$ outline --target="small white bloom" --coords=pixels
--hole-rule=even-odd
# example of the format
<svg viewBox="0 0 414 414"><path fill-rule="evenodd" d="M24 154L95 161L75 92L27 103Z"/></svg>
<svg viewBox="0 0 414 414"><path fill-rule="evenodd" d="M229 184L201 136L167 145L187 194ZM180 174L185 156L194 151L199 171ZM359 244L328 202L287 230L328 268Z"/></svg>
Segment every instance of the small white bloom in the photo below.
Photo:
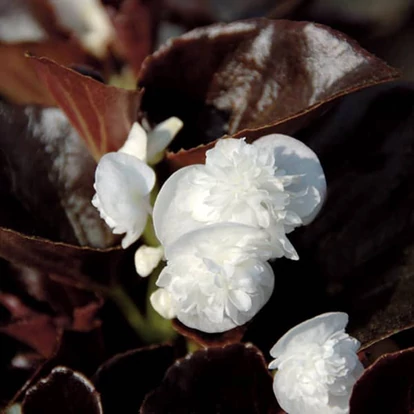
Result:
<svg viewBox="0 0 414 414"><path fill-rule="evenodd" d="M326 182L320 162L314 152L298 140L287 136L274 134L259 139L252 144L248 144L242 139L227 139L219 140L215 147L207 152L205 165L193 165L179 170L167 180L159 194L154 207L154 223L156 234L162 244L167 245L185 233L207 225L223 222L230 222L243 224L264 229L271 235L273 249L272 258L285 256L295 260L299 257L285 235L296 227L311 222L320 209L326 193Z"/></svg>
<svg viewBox="0 0 414 414"><path fill-rule="evenodd" d="M158 163L162 159L165 150L182 127L183 125L182 121L175 117L171 117L156 126L154 129L147 133L141 125L137 122L134 123L127 139L124 145L119 151L132 155L151 165Z"/></svg>
<svg viewBox="0 0 414 414"><path fill-rule="evenodd" d="M266 261L271 255L268 234L262 230L239 224L222 223L217 225L208 226L186 234L167 247L165 254L168 264L162 271L156 284L161 288L150 297L154 308L162 315L168 314L169 318L176 317L186 326L210 333L225 331L244 324L252 318L269 299L273 290L274 280L273 271Z"/></svg>
<svg viewBox="0 0 414 414"><path fill-rule="evenodd" d="M289 414L347 414L349 410L349 401L353 386L363 371L363 367L357 356L357 351L360 346L359 342L345 333L345 328L348 322L348 317L346 313L335 312L323 314L300 324L289 331L275 344L269 353L276 359L268 365L270 369L278 369L274 378L274 392L281 407Z"/></svg>
<svg viewBox="0 0 414 414"><path fill-rule="evenodd" d="M100 0L83 0L79 1L67 0L50 0L59 21L66 29L73 31L83 45L87 49L96 56L100 58L104 57L107 52L108 45L112 40L114 36L114 30L108 14L105 9Z"/></svg>
<svg viewBox="0 0 414 414"><path fill-rule="evenodd" d="M113 233L118 234L127 233L122 241L122 247L126 248L138 239L142 233L146 224L148 216L152 210L149 198L150 193L155 183L155 173L151 168L137 158L128 154L118 152L105 154L100 160L95 173L95 182L94 186L96 193L91 203L99 210L101 216L112 229Z"/></svg>
<svg viewBox="0 0 414 414"><path fill-rule="evenodd" d="M141 277L145 277L149 276L152 272L158 265L162 259L164 255L164 251L161 246L157 247L153 247L142 245L137 250L134 257L136 271Z"/></svg>
<svg viewBox="0 0 414 414"><path fill-rule="evenodd" d="M99 162L96 170L94 187L96 192L91 203L99 210L101 216L112 229L113 233L118 234L127 233L122 242L122 246L126 248L136 241L141 235L147 222L148 214L152 213L149 197L155 182L155 172L145 163L149 162L155 163L161 160L165 149L184 124L177 118L172 117L155 127L151 132L147 133L138 122L134 123L124 145L115 153L109 153L103 156ZM135 257L137 272L142 276L147 276L149 269L154 270L162 256L161 249L147 250L138 250Z"/></svg>

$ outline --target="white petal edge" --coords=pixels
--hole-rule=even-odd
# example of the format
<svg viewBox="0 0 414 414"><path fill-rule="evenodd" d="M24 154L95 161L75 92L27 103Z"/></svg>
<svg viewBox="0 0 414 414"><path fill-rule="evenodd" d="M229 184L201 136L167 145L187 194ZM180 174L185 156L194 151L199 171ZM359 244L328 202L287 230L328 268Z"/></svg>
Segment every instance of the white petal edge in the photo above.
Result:
<svg viewBox="0 0 414 414"><path fill-rule="evenodd" d="M291 349L297 345L301 346L301 345L309 343L324 343L329 336L338 331L344 330L348 323L348 314L341 312L329 312L305 321L296 326L291 329L280 338L270 351L270 355L274 358L278 358L285 353L287 349Z"/></svg>
<svg viewBox="0 0 414 414"><path fill-rule="evenodd" d="M253 145L275 152L275 163L278 168L284 170L287 175L298 175L303 174L303 181L298 184L293 184L286 189L289 191L304 191L308 185L310 190L307 195L294 200L290 203L289 208L297 213L302 219L304 226L312 222L320 210L326 197L326 179L320 162L316 154L310 148L300 141L287 135L277 134L271 134L260 138L253 143Z"/></svg>

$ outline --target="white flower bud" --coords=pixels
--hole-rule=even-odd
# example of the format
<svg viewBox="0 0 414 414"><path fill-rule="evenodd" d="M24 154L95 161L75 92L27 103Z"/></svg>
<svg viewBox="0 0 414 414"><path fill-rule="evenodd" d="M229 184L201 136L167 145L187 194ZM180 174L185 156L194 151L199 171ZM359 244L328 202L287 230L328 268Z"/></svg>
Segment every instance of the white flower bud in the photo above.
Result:
<svg viewBox="0 0 414 414"><path fill-rule="evenodd" d="M134 258L136 271L141 277L145 277L149 276L152 272L158 265L162 259L164 255L164 251L161 246L157 247L152 247L143 245L138 248L135 254Z"/></svg>
<svg viewBox="0 0 414 414"><path fill-rule="evenodd" d="M162 160L165 150L182 127L183 125L182 121L175 117L171 117L156 126L154 129L147 133L141 125L137 122L134 123L126 141L123 146L119 151L130 154L151 165L156 164Z"/></svg>

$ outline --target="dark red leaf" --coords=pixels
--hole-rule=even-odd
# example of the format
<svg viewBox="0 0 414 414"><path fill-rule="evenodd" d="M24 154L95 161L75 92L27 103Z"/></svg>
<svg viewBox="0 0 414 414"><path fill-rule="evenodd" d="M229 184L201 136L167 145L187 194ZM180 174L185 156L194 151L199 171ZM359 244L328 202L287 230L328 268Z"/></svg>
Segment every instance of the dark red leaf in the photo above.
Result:
<svg viewBox="0 0 414 414"><path fill-rule="evenodd" d="M272 132L293 133L309 121L310 112L335 99L356 90L393 79L398 75L396 71L360 47L346 36L327 27L311 23L280 20L255 19L227 24L219 24L195 30L175 39L145 60L140 77L140 86L145 88L142 105L142 109L153 123L174 115L184 120L184 128L173 145L174 150L182 148L188 149L211 142L223 135L229 135L253 139ZM186 163L202 161L206 147L191 150L191 154L181 153L176 156L170 155L169 161L175 163L175 168Z"/></svg>
<svg viewBox="0 0 414 414"><path fill-rule="evenodd" d="M134 414L138 413L143 400L147 393L151 391L161 383L167 369L174 363L175 357L175 352L173 347L169 345L163 345L146 348L142 348L117 355L104 363L98 370L94 377L94 383L97 390L101 395L102 403L105 414L115 414L119 413L128 414Z"/></svg>
<svg viewBox="0 0 414 414"><path fill-rule="evenodd" d="M51 357L55 351L59 342L60 331L52 317L47 315L38 315L34 314L28 318L0 327L0 332L4 333L29 346L38 353L45 358Z"/></svg>
<svg viewBox="0 0 414 414"><path fill-rule="evenodd" d="M384 355L365 371L354 387L350 402L350 414L382 413L403 414L412 414L414 411L414 348L410 348L399 352Z"/></svg>
<svg viewBox="0 0 414 414"><path fill-rule="evenodd" d="M56 274L59 279L63 279L71 281L73 285L83 288L88 287L90 282L105 285L109 285L117 273L117 267L123 259L124 252L120 247L100 250L86 247L80 247L73 245L52 242L45 239L26 236L8 229L0 228L0 256L6 259L16 263L26 264L48 273Z"/></svg>
<svg viewBox="0 0 414 414"><path fill-rule="evenodd" d="M115 242L111 232L101 219L98 212L90 203L94 193L93 184L96 164L77 134L61 111L55 108L42 108L34 106L20 107L0 103L0 175L2 202L0 209L0 226L20 231L30 235L42 236L57 241L100 247L105 247Z"/></svg>
<svg viewBox="0 0 414 414"><path fill-rule="evenodd" d="M245 325L238 327L226 332L217 334L210 334L194 329L190 328L186 326L176 319L172 321L174 329L182 335L200 345L205 347L216 346L222 346L234 343L240 342L247 328L247 325Z"/></svg>
<svg viewBox="0 0 414 414"><path fill-rule="evenodd" d="M27 414L46 414L50 413L73 414L101 414L103 413L99 395L87 378L81 374L63 366L54 368L48 377L42 379L27 391L22 407L22 413Z"/></svg>
<svg viewBox="0 0 414 414"><path fill-rule="evenodd" d="M94 315L102 304L100 299L96 297L93 293L81 290L75 288L59 282L59 277L55 275L49 275L36 269L21 265L13 264L9 263L4 269L4 273L0 285L0 290L9 292L19 297L33 309L53 315L57 315L64 316L72 321L74 325L90 326L86 329L91 329L95 326ZM15 312L11 312L14 318L20 318ZM87 322L90 321L91 325Z"/></svg>
<svg viewBox="0 0 414 414"><path fill-rule="evenodd" d="M56 102L45 87L40 83L36 72L25 56L28 52L35 55L47 57L63 65L82 64L94 66L99 68L98 63L85 52L81 48L74 40L51 39L40 43L20 43L14 44L0 43L0 56L2 63L0 67L0 94L12 102L20 104L39 104L47 106L56 106Z"/></svg>
<svg viewBox="0 0 414 414"><path fill-rule="evenodd" d="M177 362L168 370L162 383L155 391L148 395L141 408L141 414L183 413L255 413L259 414L281 413L272 390L272 379L268 371L261 353L254 346L247 344L235 344L220 348L210 348L196 352Z"/></svg>
<svg viewBox="0 0 414 414"><path fill-rule="evenodd" d="M101 308L103 303L102 299L98 300L100 301L92 302L82 307L78 307L74 308L73 313L73 321L70 329L77 331L89 331L100 326L102 322L96 317Z"/></svg>
<svg viewBox="0 0 414 414"><path fill-rule="evenodd" d="M314 149L320 158L327 177L329 196L323 211L314 223L297 233L299 245L311 256L317 272L326 280L335 305L342 307L350 313L350 330L366 346L412 326L414 322L414 254L412 243L414 197L410 187L413 177L414 138L412 133L414 125L413 85L396 83L376 87L345 98L339 106L318 123L298 136Z"/></svg>
<svg viewBox="0 0 414 414"><path fill-rule="evenodd" d="M308 226L298 229L289 236L300 257L300 261L276 260L273 265L275 274L280 276L272 298L251 324L244 339L254 342L260 349L267 350L289 329L300 322L327 311L346 311L350 317L349 332L361 341L364 348L414 325L414 269L413 228L414 195L412 190L414 149L414 86L405 83L397 82L377 86L346 96L319 120L294 136L313 148L321 161L328 181L328 196L323 209L315 221ZM283 319L274 316L283 314Z"/></svg>
<svg viewBox="0 0 414 414"><path fill-rule="evenodd" d="M97 250L92 248L79 248L77 244L99 247L103 247L113 244L116 240L91 203L94 192L93 186L96 164L63 114L56 108L18 107L0 103L0 194L2 201L0 205L0 256L14 264L34 268L48 275L56 275L79 283L94 279L95 283L109 284L117 272L116 268L124 255L121 248Z"/></svg>
<svg viewBox="0 0 414 414"><path fill-rule="evenodd" d="M63 329L69 329L77 331L90 331L101 325L97 315L102 305L102 300L90 300L93 295L89 294L89 300L83 305L79 304L79 299L87 295L70 287L61 286L61 292L54 286L57 282L50 281L45 290L46 297L52 293L52 288L55 287L54 292L59 294L60 301L73 301L69 304L69 309L59 309L61 312L53 313L48 305L55 305L52 298L49 303L32 301L26 292L20 293L21 297L10 293L0 293L0 305L9 312L10 316L0 323L0 331L24 344L45 358L49 358L55 353ZM6 278L10 276L6 274L2 274ZM73 299L68 295L73 294Z"/></svg>
<svg viewBox="0 0 414 414"><path fill-rule="evenodd" d="M47 376L54 367L61 365L69 366L75 370L81 370L85 375L89 375L93 374L104 359L102 339L100 328L86 333L84 332L65 331L59 338L55 351L48 359L40 358L38 354L31 354L17 342L7 348L7 343L13 340L0 334L0 343L2 351L1 356L0 374L13 381L12 383L0 390L0 398L10 405L14 401L20 400L20 397L25 393L27 389L43 376ZM7 392L3 392L5 388Z"/></svg>
<svg viewBox="0 0 414 414"><path fill-rule="evenodd" d="M49 92L77 130L85 142L91 154L97 160L105 153L119 149L125 141L133 123L137 120L138 107L140 100L140 94L136 91L130 91L106 85L58 64L48 59L31 57L31 61L38 74L39 78L43 85Z"/></svg>
<svg viewBox="0 0 414 414"><path fill-rule="evenodd" d="M66 330L63 334L58 351L49 361L45 369L50 370L58 365L64 365L81 372L88 377L92 376L107 357L111 355L106 353L106 346L101 327L85 332ZM45 370L43 370L41 375L45 375Z"/></svg>
<svg viewBox="0 0 414 414"><path fill-rule="evenodd" d="M3 408L11 401L13 397L25 383L42 364L45 360L40 355L27 350L22 344L6 335L0 333L0 347L1 351L0 356L0 377L2 381L2 386L0 390L0 409Z"/></svg>

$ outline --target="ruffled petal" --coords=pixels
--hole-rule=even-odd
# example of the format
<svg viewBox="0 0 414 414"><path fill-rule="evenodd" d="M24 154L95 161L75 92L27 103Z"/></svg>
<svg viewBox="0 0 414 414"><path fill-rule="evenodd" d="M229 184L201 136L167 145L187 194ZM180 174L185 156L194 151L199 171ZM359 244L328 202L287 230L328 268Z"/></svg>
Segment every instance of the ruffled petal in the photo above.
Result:
<svg viewBox="0 0 414 414"><path fill-rule="evenodd" d="M344 330L348 322L348 314L341 312L333 312L331 313L326 313L306 321L294 327L284 334L272 348L270 352L271 356L275 358L279 357L289 350L291 350L298 346L303 346L303 344L309 344L313 343L322 344L335 332Z"/></svg>
<svg viewBox="0 0 414 414"><path fill-rule="evenodd" d="M274 153L276 167L284 171L288 175L302 175L301 179L288 186L288 191L305 194L299 197L293 197L289 205L289 209L295 211L301 218L304 225L309 224L316 216L321 208L326 196L326 179L320 162L316 154L308 147L300 141L288 136L279 134L272 134L260 138L252 144L258 147L265 148Z"/></svg>

